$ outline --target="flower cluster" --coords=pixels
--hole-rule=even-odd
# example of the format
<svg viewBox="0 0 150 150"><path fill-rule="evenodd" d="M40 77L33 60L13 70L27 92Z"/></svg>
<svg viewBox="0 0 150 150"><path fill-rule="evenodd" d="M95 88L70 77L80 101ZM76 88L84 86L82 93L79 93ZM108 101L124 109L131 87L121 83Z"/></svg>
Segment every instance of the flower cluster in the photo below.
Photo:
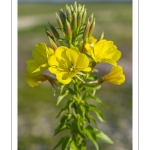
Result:
<svg viewBox="0 0 150 150"><path fill-rule="evenodd" d="M114 73L113 76L107 75L97 80L104 81L97 83L102 83L105 81L113 83L118 85L122 84L125 80L125 75L123 74L122 67L117 65L117 61L121 58L121 51L119 51L112 41L104 39L104 35L103 33L99 39L94 38L92 35L95 25L95 18L93 18L93 14L88 18L87 23L85 23L86 19L86 14L87 14L84 4L82 7L79 3L79 7L75 2L74 6L70 6L66 5L66 15L62 9L59 12L59 16L56 12L56 19L58 23L59 28L62 32L63 38L61 38L58 32L54 26L49 23L51 31L46 28L46 33L50 42L51 48L45 43L38 43L32 53L33 59L27 61L27 69L26 82L31 86L35 86L44 81L48 80L54 86L57 81L63 84L67 84L71 82L74 77L81 77L80 73L86 74L85 72L91 73L97 63L107 63L113 66L110 74ZM51 73L56 75L56 79L46 75L42 74L47 68ZM56 41L60 42L62 46L57 46ZM68 46L65 46L64 42L68 44Z"/></svg>
<svg viewBox="0 0 150 150"><path fill-rule="evenodd" d="M100 85L105 82L109 82L116 85L119 85L125 82L125 76L122 67L117 64L117 62L121 57L121 52L113 42L109 40L104 39L104 35L103 32L97 40L92 34L95 26L95 19L92 14L86 21L86 16L87 14L85 6L77 5L76 1L73 6L66 5L66 14L62 9L56 14L56 18L61 35L51 23L49 23L50 29L45 28L46 34L50 42L50 46L44 43L38 43L35 48L32 52L33 59L27 61L27 65L26 69L27 71L25 79L29 86L33 87L39 84L44 81L47 81L51 83L52 87L59 86L61 87L60 97L59 95L57 103L58 105L64 97L70 93L72 96L67 103L66 107L62 109L58 116L65 110L69 111L63 117L55 132L57 133L65 129L70 129L72 133L71 137L65 137L62 140L69 142L70 146L77 150L85 146L85 138L89 138L95 145L97 150L98 150L98 146L96 143L96 138L100 138L105 141L112 144L112 141L103 133L97 129L91 127L91 125L87 125L86 121L90 124L90 120L94 120L90 114L90 111L94 111L98 117L103 123L104 119L100 111L93 105L88 104L86 101L89 97L101 104L103 103L94 95L96 90L99 89ZM95 66L100 63L106 63L112 65L111 72L101 77L94 75ZM44 73L47 69L50 73L50 75L47 75ZM68 85L64 91L63 90L65 85ZM82 96L81 91L85 94ZM74 86L69 87L70 84Z"/></svg>

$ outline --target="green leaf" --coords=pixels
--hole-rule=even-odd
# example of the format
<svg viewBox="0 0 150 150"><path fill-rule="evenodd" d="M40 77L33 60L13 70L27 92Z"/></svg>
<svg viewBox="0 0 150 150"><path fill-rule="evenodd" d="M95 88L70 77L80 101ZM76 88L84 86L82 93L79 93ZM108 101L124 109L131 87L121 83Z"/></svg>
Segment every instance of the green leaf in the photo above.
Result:
<svg viewBox="0 0 150 150"><path fill-rule="evenodd" d="M82 129L81 130L80 123L81 123L79 119L78 117L78 119L73 121L72 124L73 131L79 134L83 137L85 137L85 136Z"/></svg>
<svg viewBox="0 0 150 150"><path fill-rule="evenodd" d="M71 114L65 114L61 119L59 124L58 125L55 130L55 135L59 133L61 131L65 129L68 129L69 127L69 125L67 125L68 120L71 118Z"/></svg>
<svg viewBox="0 0 150 150"><path fill-rule="evenodd" d="M83 84L83 87L87 89L88 90L97 90L101 88L101 85L95 86L97 85L89 84Z"/></svg>
<svg viewBox="0 0 150 150"><path fill-rule="evenodd" d="M70 149L68 150L82 150L77 148L79 147L76 147L76 145L74 141L74 138L70 145Z"/></svg>
<svg viewBox="0 0 150 150"><path fill-rule="evenodd" d="M111 144L115 144L114 143L106 134L101 131L97 130L99 129L94 129L94 131L96 135L96 137L107 143Z"/></svg>
<svg viewBox="0 0 150 150"><path fill-rule="evenodd" d="M64 93L59 95L56 105L60 105L59 104L64 97L68 95L69 91L70 90L66 90Z"/></svg>
<svg viewBox="0 0 150 150"><path fill-rule="evenodd" d="M92 141L96 148L96 150L99 150L99 147L97 142L97 138L93 128L89 125L88 125L85 130L86 134L90 141L91 140Z"/></svg>
<svg viewBox="0 0 150 150"><path fill-rule="evenodd" d="M74 102L75 101L69 100L68 99L67 105L60 110L60 111L56 117L56 118L60 116L62 112L68 109L70 110L68 111L71 111L71 107Z"/></svg>
<svg viewBox="0 0 150 150"><path fill-rule="evenodd" d="M105 107L106 107L108 106L104 105L100 99L90 93L89 92L87 98L91 98L101 105Z"/></svg>
<svg viewBox="0 0 150 150"><path fill-rule="evenodd" d="M104 116L103 115L99 109L95 106L90 104L89 107L89 109L95 113L100 121L103 122L105 122Z"/></svg>
<svg viewBox="0 0 150 150"><path fill-rule="evenodd" d="M86 146L86 141L82 141L82 144L80 145L79 150L86 150L87 149Z"/></svg>
<svg viewBox="0 0 150 150"><path fill-rule="evenodd" d="M69 144L72 139L71 137L67 137L63 139L65 140L62 141L62 150L67 150L67 148Z"/></svg>
<svg viewBox="0 0 150 150"><path fill-rule="evenodd" d="M85 116L85 111L86 113L85 107L83 105L79 105L80 111L81 109L82 116Z"/></svg>
<svg viewBox="0 0 150 150"><path fill-rule="evenodd" d="M68 137L69 136L64 136L66 137L62 137L60 140L52 150L54 150L62 143L64 139Z"/></svg>

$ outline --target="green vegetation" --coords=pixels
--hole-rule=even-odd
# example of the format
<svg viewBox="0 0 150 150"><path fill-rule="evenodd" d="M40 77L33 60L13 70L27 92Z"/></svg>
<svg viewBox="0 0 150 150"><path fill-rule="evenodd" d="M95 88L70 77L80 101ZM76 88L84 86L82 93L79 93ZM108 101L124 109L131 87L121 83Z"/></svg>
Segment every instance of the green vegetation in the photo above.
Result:
<svg viewBox="0 0 150 150"><path fill-rule="evenodd" d="M52 146L54 146L57 141L59 135L53 137L55 127L58 124L59 118L55 118L61 107L63 107L63 100L60 105L56 107L56 98L50 84L48 83L43 83L39 86L34 88L29 87L25 82L24 78L25 74L26 60L31 58L31 52L34 48L35 44L39 42L43 42L48 43L47 37L45 33L45 25L49 28L47 23L50 22L54 25L56 24L55 13L59 11L60 8L65 8L65 4L37 3L18 3L18 76L18 150L51 150ZM118 49L122 51L122 57L120 63L122 63L127 79L126 78L126 83L120 86L116 86L109 84L105 84L101 90L97 93L98 95L105 105L109 107L109 109L105 108L100 108L105 116L107 122L104 124L99 124L99 128L100 128L114 141L114 145L110 145L100 142L100 148L105 150L116 149L126 150L127 149L131 149L132 145L132 85L131 81L132 51L132 3L85 3L87 10L88 14L94 13L94 17L96 18L96 26L94 32L94 36L97 37L104 31L106 40L107 39L113 40L118 47ZM89 150L94 148L92 144L89 144ZM102 68L102 73L106 71L105 68ZM24 27L21 26L20 21L21 20ZM34 23L30 26L31 21ZM29 20L27 19L32 18ZM56 93L57 96L57 90Z"/></svg>

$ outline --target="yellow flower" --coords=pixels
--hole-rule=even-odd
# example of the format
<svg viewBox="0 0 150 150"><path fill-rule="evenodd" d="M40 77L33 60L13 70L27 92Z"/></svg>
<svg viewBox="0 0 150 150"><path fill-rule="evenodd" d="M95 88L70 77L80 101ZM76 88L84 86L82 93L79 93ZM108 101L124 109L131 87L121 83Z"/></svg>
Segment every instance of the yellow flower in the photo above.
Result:
<svg viewBox="0 0 150 150"><path fill-rule="evenodd" d="M117 67L113 66L111 72L108 74L104 76L100 79L99 78L99 83L101 83L105 81L109 82L116 85L120 85L124 83L125 79L125 75L123 74L123 70L121 66L115 66Z"/></svg>
<svg viewBox="0 0 150 150"><path fill-rule="evenodd" d="M54 50L50 48L44 43L38 43L35 48L32 52L33 59L32 60L28 60L26 61L27 65L26 69L28 74L34 75L38 75L43 72L43 71L49 67L48 62L48 58L52 55L54 54Z"/></svg>
<svg viewBox="0 0 150 150"><path fill-rule="evenodd" d="M49 69L49 71L55 74L58 81L63 84L67 84L70 83L72 78L77 75L80 71L83 71L88 72L92 70L90 69L92 68L88 67L89 63L89 59L85 54L78 52L80 51L76 48L68 48L64 46L62 46L57 48L54 55L50 57L48 62L50 66Z"/></svg>
<svg viewBox="0 0 150 150"><path fill-rule="evenodd" d="M49 76L43 74L32 76L28 74L26 74L25 80L28 84L29 86L33 87L38 86L41 82L46 81L50 81L48 82L52 85L53 89L56 84L56 79L53 78Z"/></svg>
<svg viewBox="0 0 150 150"><path fill-rule="evenodd" d="M96 39L94 37L90 37L89 42L85 44L85 47L87 52L93 59L96 63L102 62L104 63L108 63L114 66L118 66L117 65L116 61L120 59L121 55L121 53L117 48L112 41L108 41L103 39L99 41L96 44Z"/></svg>

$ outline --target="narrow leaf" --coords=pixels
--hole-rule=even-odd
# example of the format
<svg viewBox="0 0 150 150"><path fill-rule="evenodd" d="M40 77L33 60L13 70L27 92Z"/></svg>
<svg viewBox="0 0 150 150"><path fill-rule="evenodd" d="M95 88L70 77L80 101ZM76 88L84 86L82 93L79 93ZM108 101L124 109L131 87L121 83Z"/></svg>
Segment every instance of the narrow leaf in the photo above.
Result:
<svg viewBox="0 0 150 150"><path fill-rule="evenodd" d="M90 105L89 108L91 110L96 114L98 118L101 122L105 122L104 116L103 115L99 109L93 105Z"/></svg>
<svg viewBox="0 0 150 150"><path fill-rule="evenodd" d="M60 105L59 104L64 97L68 95L69 91L70 90L66 90L63 94L59 95L56 105Z"/></svg>
<svg viewBox="0 0 150 150"><path fill-rule="evenodd" d="M90 126L87 126L85 130L86 132L87 137L92 141L96 148L96 150L99 150L99 147L97 142L97 138L93 128L89 125Z"/></svg>
<svg viewBox="0 0 150 150"><path fill-rule="evenodd" d="M115 144L114 143L106 134L101 131L97 130L99 129L94 129L95 134L96 132L96 137L107 143L111 144Z"/></svg>

